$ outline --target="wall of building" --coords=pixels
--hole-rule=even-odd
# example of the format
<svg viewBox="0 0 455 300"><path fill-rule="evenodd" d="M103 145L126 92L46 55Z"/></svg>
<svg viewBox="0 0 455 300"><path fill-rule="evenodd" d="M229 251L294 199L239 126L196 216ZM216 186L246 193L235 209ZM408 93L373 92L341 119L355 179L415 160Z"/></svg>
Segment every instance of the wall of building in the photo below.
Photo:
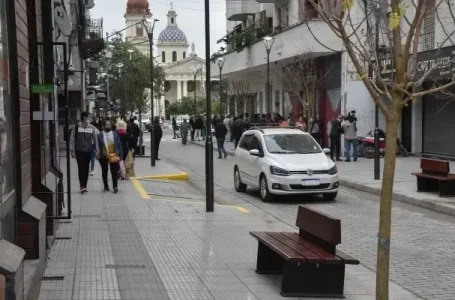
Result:
<svg viewBox="0 0 455 300"><path fill-rule="evenodd" d="M161 55L162 56L156 59L158 60L160 65L165 64L169 64L173 62L172 59L172 55L173 51L177 51L177 61L180 61L184 59L183 54L184 52L185 54L185 58L188 58L190 53L188 51L188 46L164 45L158 45L157 48L157 55ZM162 52L164 51L165 53L165 62L163 62L163 56Z"/></svg>

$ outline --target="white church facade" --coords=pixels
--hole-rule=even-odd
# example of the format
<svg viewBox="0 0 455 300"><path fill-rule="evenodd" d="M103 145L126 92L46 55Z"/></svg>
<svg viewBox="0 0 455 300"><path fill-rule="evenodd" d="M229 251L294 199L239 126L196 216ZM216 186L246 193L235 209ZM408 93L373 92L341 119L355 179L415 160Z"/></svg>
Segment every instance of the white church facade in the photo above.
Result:
<svg viewBox="0 0 455 300"><path fill-rule="evenodd" d="M170 103L178 101L187 96L194 97L195 93L197 97L205 93L204 87L205 77L205 60L198 57L195 52L195 46L192 42L190 54L189 51L189 44L185 33L178 27L177 18L177 13L173 8L171 3L171 8L167 14L167 26L159 33L156 45L155 63L164 69L165 76L164 93L160 99L155 99L155 116L165 116L165 112L166 102ZM129 27L126 32L126 40L134 44L137 49L145 55L150 56L148 37L145 28L141 25L131 26L142 20L151 18L152 15L149 9L149 3L145 0L128 0L127 9L125 16L126 27Z"/></svg>

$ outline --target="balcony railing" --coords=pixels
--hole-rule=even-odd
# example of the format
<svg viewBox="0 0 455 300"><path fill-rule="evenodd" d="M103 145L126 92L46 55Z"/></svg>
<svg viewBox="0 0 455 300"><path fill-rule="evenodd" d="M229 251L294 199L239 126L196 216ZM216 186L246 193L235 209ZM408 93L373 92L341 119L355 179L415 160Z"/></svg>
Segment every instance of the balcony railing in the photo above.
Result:
<svg viewBox="0 0 455 300"><path fill-rule="evenodd" d="M105 45L103 37L103 20L101 19L90 18L86 18L86 25L85 34L84 38L82 42L81 48L82 57L85 59L89 58L99 53L104 49Z"/></svg>

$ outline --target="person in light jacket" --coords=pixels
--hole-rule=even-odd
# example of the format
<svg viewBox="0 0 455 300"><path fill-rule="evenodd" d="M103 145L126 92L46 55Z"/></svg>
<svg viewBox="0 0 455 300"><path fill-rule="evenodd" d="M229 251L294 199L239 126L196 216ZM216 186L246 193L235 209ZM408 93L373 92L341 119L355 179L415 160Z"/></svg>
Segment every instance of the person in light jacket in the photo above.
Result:
<svg viewBox="0 0 455 300"><path fill-rule="evenodd" d="M113 185L114 193L118 193L118 173L120 169L119 161L123 158L123 153L122 144L119 136L116 131L112 130L112 126L110 121L106 120L104 125L104 129L98 136L99 149L101 149L101 154L99 160L102 170L102 175L104 186L104 191L109 191L108 178L108 169L110 169L112 180ZM112 161L111 157L117 157L118 161Z"/></svg>
<svg viewBox="0 0 455 300"><path fill-rule="evenodd" d="M351 161L350 150L351 152L351 147L353 147L353 153L354 161L357 161L357 134L356 119L350 116L349 116L341 123L342 130L344 134L345 146L345 152L346 162L350 162Z"/></svg>

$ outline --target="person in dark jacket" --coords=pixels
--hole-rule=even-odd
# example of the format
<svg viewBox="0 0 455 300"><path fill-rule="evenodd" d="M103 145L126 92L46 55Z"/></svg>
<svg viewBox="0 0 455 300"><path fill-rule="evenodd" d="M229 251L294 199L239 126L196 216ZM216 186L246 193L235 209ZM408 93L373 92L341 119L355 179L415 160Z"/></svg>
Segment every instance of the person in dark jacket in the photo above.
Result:
<svg viewBox="0 0 455 300"><path fill-rule="evenodd" d="M131 150L134 152L135 152L138 144L139 137L141 132L139 126L134 122L135 120L133 116L131 119L130 117L129 123L127 129L127 131L129 135L129 141L128 146L129 144L129 150Z"/></svg>
<svg viewBox="0 0 455 300"><path fill-rule="evenodd" d="M196 117L195 122L194 128L195 130L195 138L197 141L201 139L202 139L202 130L204 126L204 121L202 117L200 115Z"/></svg>
<svg viewBox="0 0 455 300"><path fill-rule="evenodd" d="M195 133L195 118L196 117L192 116L189 121L189 123L191 127L191 141L194 141Z"/></svg>
<svg viewBox="0 0 455 300"><path fill-rule="evenodd" d="M341 136L342 130L341 123L343 119L343 118L342 114L336 118L332 120L331 124L330 137L331 159L335 161L334 158L334 154L336 157L336 161L341 161L340 157L341 153Z"/></svg>
<svg viewBox="0 0 455 300"><path fill-rule="evenodd" d="M215 135L217 142L218 151L219 155L218 159L221 159L223 154L225 159L227 157L227 153L224 147L225 140L227 132L227 128L224 124L219 118L216 122L215 129Z"/></svg>
<svg viewBox="0 0 455 300"><path fill-rule="evenodd" d="M176 119L174 116L172 120L173 132L174 135L173 139L180 138L180 137L177 133L178 128Z"/></svg>
<svg viewBox="0 0 455 300"><path fill-rule="evenodd" d="M154 128L155 146L155 160L160 160L158 155L160 143L163 133L162 129L159 123L159 116L156 116L153 123Z"/></svg>

